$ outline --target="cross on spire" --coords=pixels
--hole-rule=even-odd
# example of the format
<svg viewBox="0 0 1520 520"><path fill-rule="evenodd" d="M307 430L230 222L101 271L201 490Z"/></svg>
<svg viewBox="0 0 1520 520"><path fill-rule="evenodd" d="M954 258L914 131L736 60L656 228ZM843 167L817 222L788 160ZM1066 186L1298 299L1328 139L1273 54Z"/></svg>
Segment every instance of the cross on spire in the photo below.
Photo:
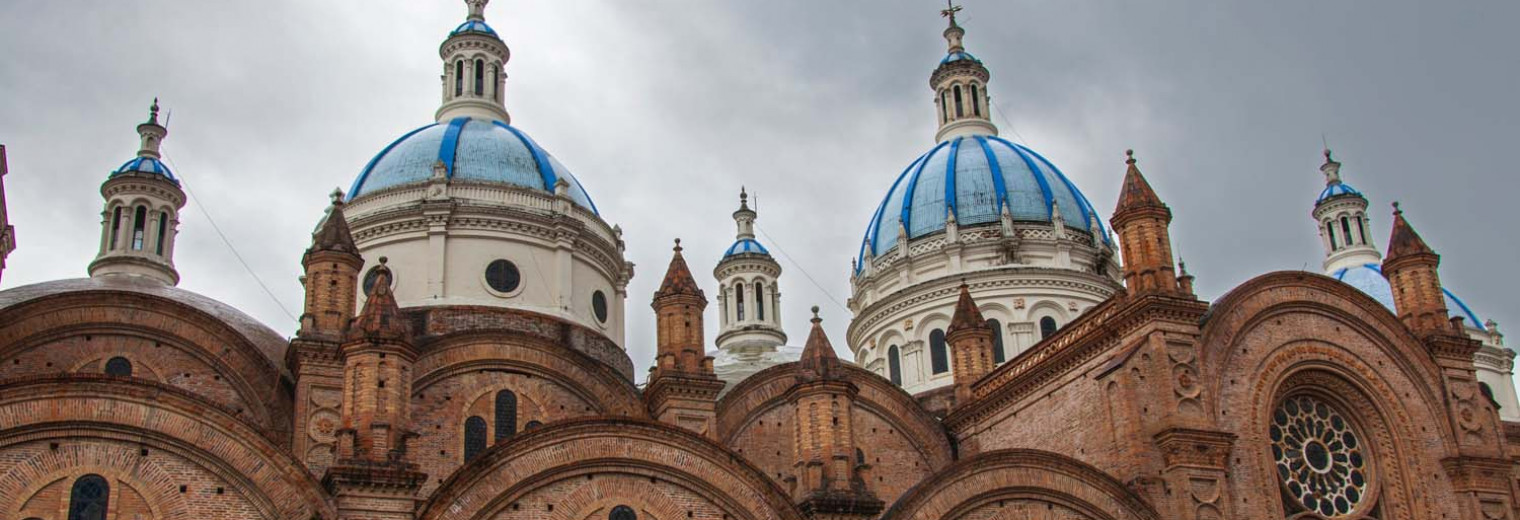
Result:
<svg viewBox="0 0 1520 520"><path fill-rule="evenodd" d="M956 18L956 14L962 10L963 6L954 5L952 0L947 0L947 9L941 11L942 16L949 18L950 25L953 27L957 25Z"/></svg>

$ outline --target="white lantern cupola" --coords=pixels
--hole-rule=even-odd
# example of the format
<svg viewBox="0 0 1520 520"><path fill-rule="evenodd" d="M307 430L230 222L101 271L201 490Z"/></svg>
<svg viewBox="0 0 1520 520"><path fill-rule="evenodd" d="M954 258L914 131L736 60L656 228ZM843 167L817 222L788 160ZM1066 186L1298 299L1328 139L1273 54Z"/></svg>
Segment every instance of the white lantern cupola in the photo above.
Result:
<svg viewBox="0 0 1520 520"><path fill-rule="evenodd" d="M1326 186L1317 199L1312 214L1317 223L1326 253L1323 266L1326 272L1334 272L1341 269L1381 263L1382 257L1372 239L1372 230L1366 212L1368 201L1360 192L1343 182L1340 172L1341 163L1333 159L1332 152L1326 148L1324 152L1325 162L1320 169L1325 178Z"/></svg>
<svg viewBox="0 0 1520 520"><path fill-rule="evenodd" d="M444 66L442 77L442 104L436 114L437 122L442 123L461 117L469 117L510 123L510 118L504 106L503 90L506 77L504 67L510 56L509 48L485 21L484 10L489 0L466 0L469 15L466 20L452 31L439 50Z"/></svg>
<svg viewBox="0 0 1520 520"><path fill-rule="evenodd" d="M948 44L948 52L931 75L930 85L936 93L935 102L939 125L935 141L942 142L953 137L976 136L998 136L998 129L990 120L990 100L986 87L991 74L981 61L966 51L963 42L965 31L956 21L956 15L963 9L959 6L951 5L941 13L949 19L949 26L943 34Z"/></svg>
<svg viewBox="0 0 1520 520"><path fill-rule="evenodd" d="M720 285L719 295L720 327L716 342L718 349L733 353L773 351L784 344L787 338L782 328L779 307L780 297L778 281L782 268L756 238L754 224L758 213L748 205L748 194L741 189L739 209L732 214L738 229L736 240L726 251L713 272Z"/></svg>
<svg viewBox="0 0 1520 520"><path fill-rule="evenodd" d="M173 264L174 243L177 234L178 212L186 204L186 196L175 176L162 161L161 144L169 131L158 120L159 107L156 98L150 110L150 119L137 127L141 142L137 156L112 171L100 190L105 201L98 257L88 266L91 277L124 275L141 277L158 281L168 285L176 285L180 278Z"/></svg>

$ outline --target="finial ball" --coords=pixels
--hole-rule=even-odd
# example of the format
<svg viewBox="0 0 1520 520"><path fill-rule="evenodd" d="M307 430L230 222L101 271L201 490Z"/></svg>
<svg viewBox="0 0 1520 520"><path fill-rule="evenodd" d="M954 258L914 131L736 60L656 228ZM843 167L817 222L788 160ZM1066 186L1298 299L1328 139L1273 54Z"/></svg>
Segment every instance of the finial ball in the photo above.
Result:
<svg viewBox="0 0 1520 520"><path fill-rule="evenodd" d="M811 307L811 311L813 314L815 319L819 317L820 308L815 305Z"/></svg>
<svg viewBox="0 0 1520 520"><path fill-rule="evenodd" d="M379 257L379 262L381 265L385 265L388 261L388 257L384 256Z"/></svg>

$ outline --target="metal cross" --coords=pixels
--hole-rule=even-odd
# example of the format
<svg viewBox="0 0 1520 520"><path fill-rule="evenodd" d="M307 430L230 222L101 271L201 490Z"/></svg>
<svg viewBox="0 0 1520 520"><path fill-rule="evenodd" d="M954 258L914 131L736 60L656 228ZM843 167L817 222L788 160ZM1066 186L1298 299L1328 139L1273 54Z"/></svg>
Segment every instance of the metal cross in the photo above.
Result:
<svg viewBox="0 0 1520 520"><path fill-rule="evenodd" d="M947 0L947 9L941 11L942 16L950 18L952 25L955 23L955 15L963 9L961 6L955 5L953 4L953 0Z"/></svg>

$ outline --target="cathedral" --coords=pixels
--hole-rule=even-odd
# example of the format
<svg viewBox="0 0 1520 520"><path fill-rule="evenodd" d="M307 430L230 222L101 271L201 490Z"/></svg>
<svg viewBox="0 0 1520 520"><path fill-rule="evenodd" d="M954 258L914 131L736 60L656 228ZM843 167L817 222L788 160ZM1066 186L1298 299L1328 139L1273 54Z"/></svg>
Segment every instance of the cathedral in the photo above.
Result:
<svg viewBox="0 0 1520 520"><path fill-rule="evenodd" d="M1113 162L1119 200L1092 202L1056 165L1033 149L1001 137L991 115L988 67L969 51L953 5L945 11L947 52L929 76L937 135L884 189L881 204L860 210L865 229L849 269L851 317L813 315L789 336L781 321L783 268L756 233L759 210L737 192L733 240L711 272L719 290L704 294L676 239L656 293L630 295L623 231L605 220L593 199L595 175L576 176L511 120L504 103L509 46L487 22L485 0L466 0L467 14L439 46L441 102L432 120L379 147L346 189L333 192L302 256L304 304L297 331L276 331L227 304L177 287L176 244L187 194L161 151L170 133L156 100L138 133L140 150L103 178L98 252L82 277L0 290L0 518L10 520L797 520L1520 519L1520 406L1512 382L1514 357L1498 328L1440 282L1440 254L1415 231L1419 216L1393 208L1385 236L1371 225L1373 210L1327 149L1305 233L1314 228L1324 246L1323 270L1262 273L1212 301L1201 300L1170 242L1171 212L1131 151ZM0 199L0 265L17 242ZM653 313L656 337L627 337L627 323ZM828 338L822 320L849 320L846 337ZM651 342L655 359L630 359L627 346Z"/></svg>

